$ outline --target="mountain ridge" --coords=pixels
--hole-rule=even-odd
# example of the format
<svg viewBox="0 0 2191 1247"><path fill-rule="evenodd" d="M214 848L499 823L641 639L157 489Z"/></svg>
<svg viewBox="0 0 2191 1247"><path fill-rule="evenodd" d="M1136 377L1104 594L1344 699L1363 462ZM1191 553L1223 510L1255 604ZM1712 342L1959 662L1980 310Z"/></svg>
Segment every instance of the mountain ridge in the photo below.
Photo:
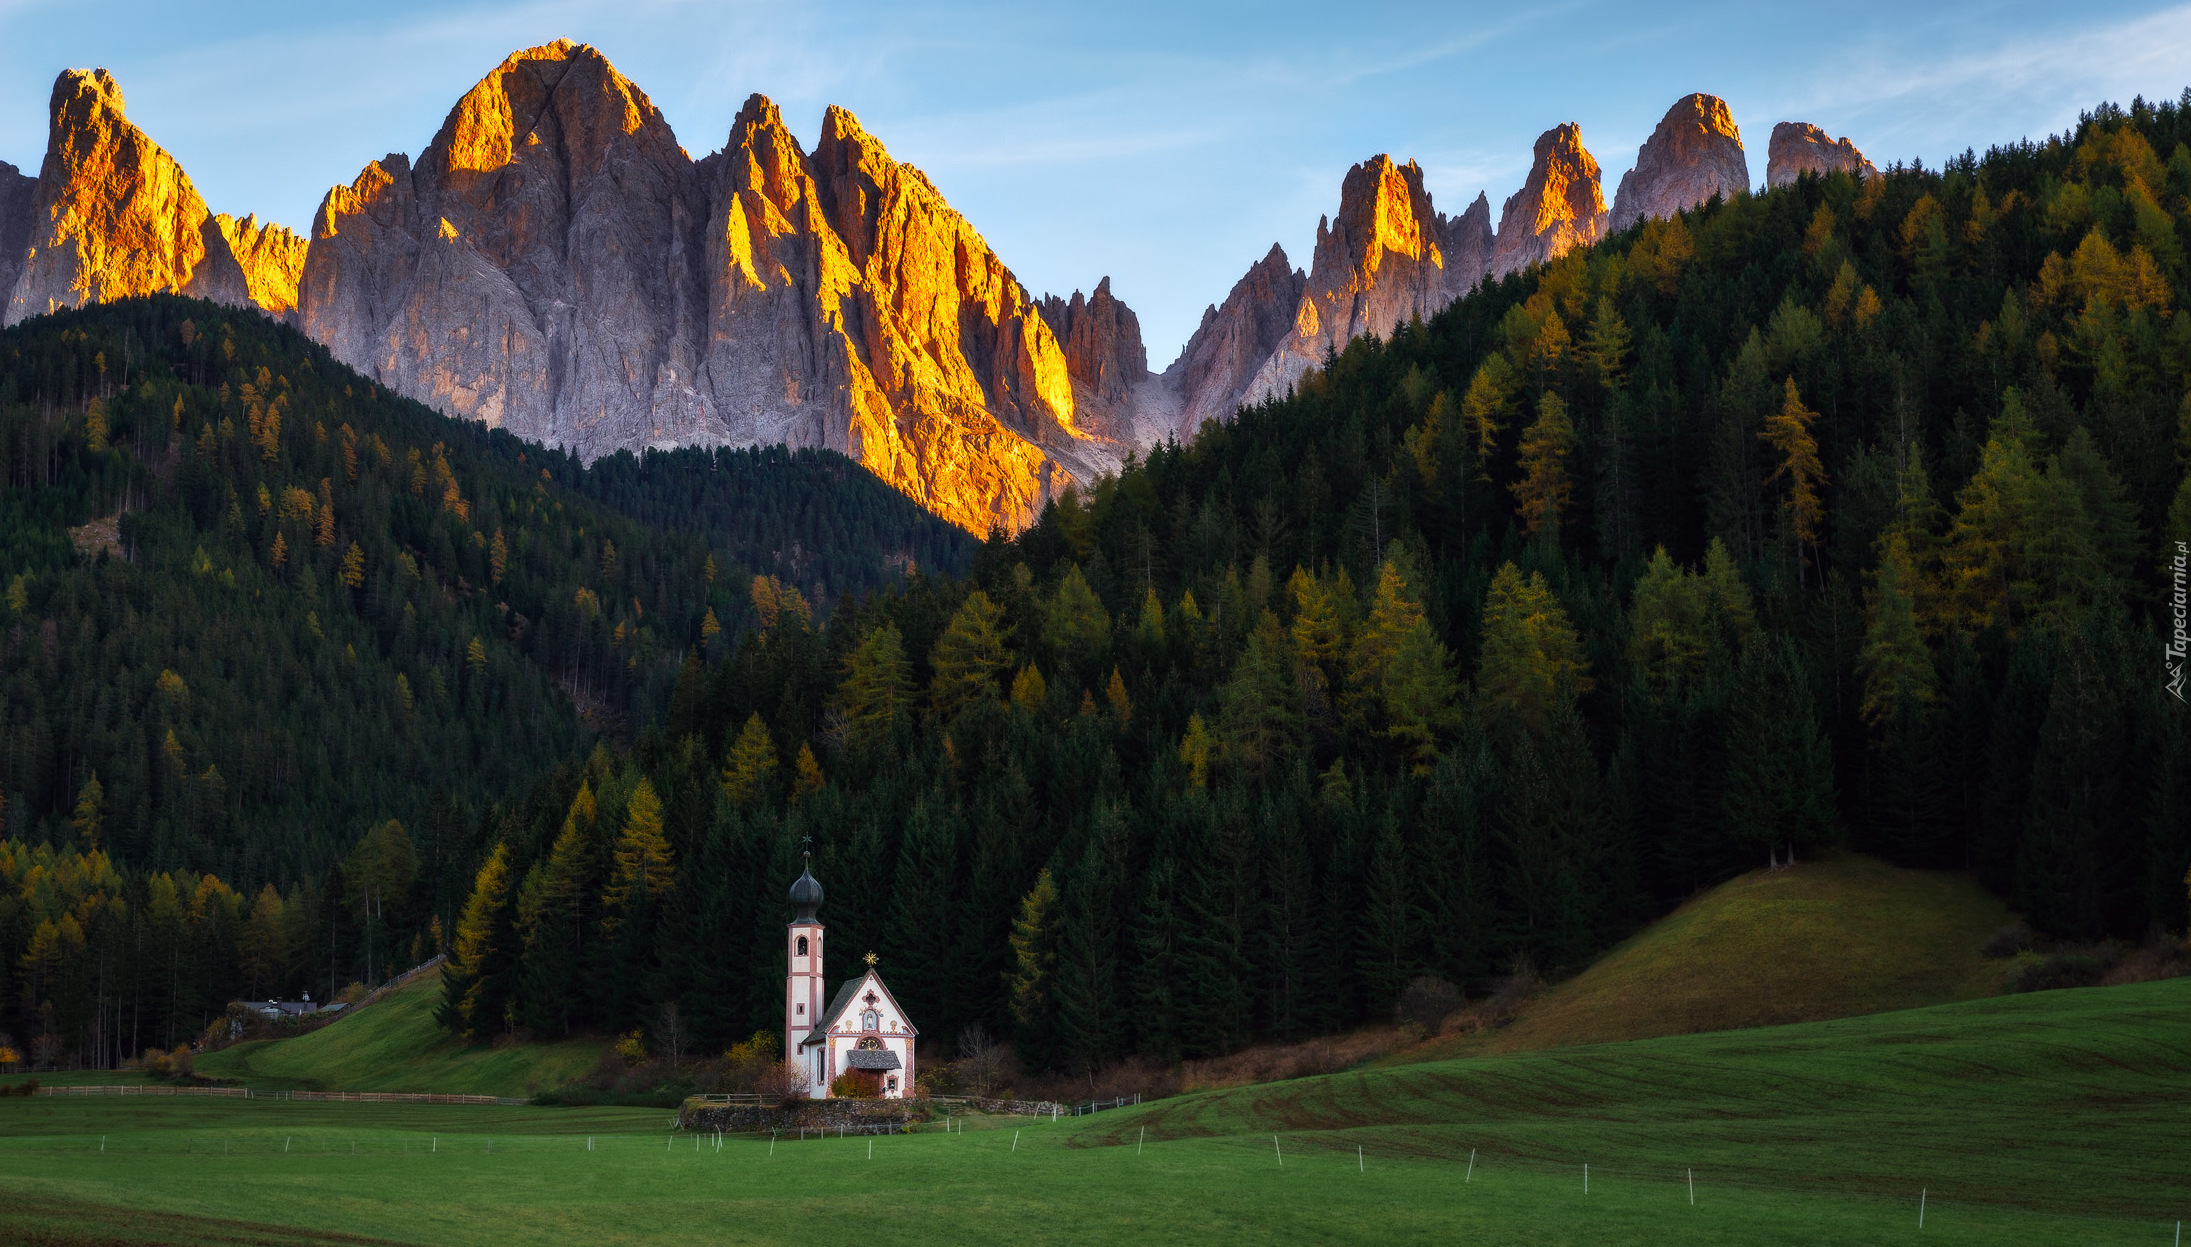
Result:
<svg viewBox="0 0 2191 1247"><path fill-rule="evenodd" d="M832 106L809 153L765 96L752 94L715 152L692 159L649 97L593 47L565 39L513 52L458 100L417 158L390 152L323 196L309 235L208 210L179 164L126 117L120 86L104 69L63 71L52 96L48 153L36 179L0 166L0 288L7 324L55 308L156 290L201 295L292 323L369 377L442 410L592 459L619 449L776 444L841 451L932 511L971 532L1025 527L1051 499L1209 421L1283 394L1347 341L1431 316L1475 286L1596 241L1613 227L1749 188L1739 135L1723 100L1692 94L1667 113L1608 213L1598 164L1570 122L1539 137L1528 176L1493 221L1487 193L1451 218L1436 209L1417 164L1380 154L1349 168L1305 271L1274 245L1205 316L1169 366L1152 371L1133 310L1109 288L1036 298L922 171L898 160L846 110ZM1768 180L1870 167L1852 145L1800 122L1779 125ZM1703 145L1668 137L1685 109L1699 112Z"/></svg>

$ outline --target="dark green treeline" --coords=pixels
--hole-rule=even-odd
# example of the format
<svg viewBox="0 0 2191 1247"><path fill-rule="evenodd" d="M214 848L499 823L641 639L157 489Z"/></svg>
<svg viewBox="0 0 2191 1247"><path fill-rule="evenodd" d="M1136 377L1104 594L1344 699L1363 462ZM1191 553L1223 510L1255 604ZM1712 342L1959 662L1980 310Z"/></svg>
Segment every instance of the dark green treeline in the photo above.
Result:
<svg viewBox="0 0 2191 1247"><path fill-rule="evenodd" d="M663 718L685 654L721 654L750 620L753 576L820 600L893 582L906 564L959 567L975 544L833 454L690 451L613 459L596 469L398 398L333 361L322 348L254 313L162 296L41 317L0 333L0 836L19 865L52 852L84 889L53 891L54 867L0 880L0 1028L26 1043L57 1025L74 1059L111 1059L129 1040L113 1023L139 940L93 912L153 913L148 880L172 875L187 902L208 877L237 905L200 905L205 931L243 930L269 884L297 930L255 953L200 957L157 1021L134 1029L164 1042L245 988L282 993L381 976L434 920L453 925L492 827L487 811L595 737ZM416 864L401 896L366 896L343 872L364 836L396 819ZM80 1009L42 984L93 982ZM160 949L240 947L234 933Z"/></svg>
<svg viewBox="0 0 2191 1247"><path fill-rule="evenodd" d="M2183 929L2191 837L2184 707L2166 688L2167 559L2191 534L2191 285L2191 101L2094 113L2072 135L1861 182L1837 175L1648 224L1477 293L1386 343L1359 341L1277 401L1063 500L1017 540L985 546L966 580L925 579L837 610L822 628L783 612L719 664L688 663L661 720L628 755L573 763L502 814L460 929L447 1021L470 1032L656 1027L665 1001L702 1045L780 1023L783 892L810 837L839 958L872 949L924 1033L947 1040L973 1021L1010 1031L1033 1062L1076 1068L1129 1053L1198 1054L1385 1017L1409 978L1431 972L1479 990L1521 963L1568 968L1705 885L1838 843L1914 865L1969 868L2045 930L2074 939Z"/></svg>

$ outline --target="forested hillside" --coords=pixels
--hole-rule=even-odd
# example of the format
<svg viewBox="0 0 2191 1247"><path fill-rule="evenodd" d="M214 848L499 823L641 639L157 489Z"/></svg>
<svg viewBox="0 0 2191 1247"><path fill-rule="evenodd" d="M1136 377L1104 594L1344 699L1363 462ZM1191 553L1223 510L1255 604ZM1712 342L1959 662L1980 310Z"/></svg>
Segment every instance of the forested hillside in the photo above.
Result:
<svg viewBox="0 0 2191 1247"><path fill-rule="evenodd" d="M437 914L451 921L475 871L485 812L607 728L612 736L661 717L685 657L723 648L749 621L757 571L795 607L892 582L915 557L950 567L972 544L837 456L679 452L585 470L572 459L398 399L333 362L323 349L255 314L162 296L36 319L0 335L0 883L0 955L15 1032L40 1034L42 1009L85 1052L116 1051L115 1011L129 1007L137 1034L170 1041L245 987L269 992L381 973Z"/></svg>
<svg viewBox="0 0 2191 1247"><path fill-rule="evenodd" d="M987 545L966 581L923 580L812 625L781 615L711 671L689 670L661 731L549 778L503 822L457 931L448 1021L472 1034L664 1026L699 1045L780 1023L783 893L810 838L839 958L871 950L924 1035L946 1041L977 1020L1011 1032L1031 1063L1078 1068L1130 1052L1196 1055L1384 1016L1411 977L1432 972L1477 990L1522 964L1570 968L1677 900L1738 871L1845 842L1908 864L1966 866L2046 931L2071 939L2183 929L2191 835L2183 704L2166 689L2167 560L2191 532L2191 322L2184 252L2191 174L2187 102L2096 112L2071 135L1860 182L1838 175L1652 222L1476 293L1389 343L1358 341L1299 390L1061 502L1014 542Z"/></svg>
<svg viewBox="0 0 2191 1247"><path fill-rule="evenodd" d="M2183 929L2191 848L2185 713L2163 659L2178 602L2167 563L2191 536L2190 102L2096 112L2072 135L1861 182L1838 175L1652 222L1477 292L1390 342L1359 341L1277 401L1058 502L1027 533L980 547L964 576L891 573L932 558L918 538L851 554L781 529L767 563L707 529L774 485L710 492L716 474L835 462L752 453L616 462L597 473L363 388L282 331L178 302L129 304L12 331L7 441L11 564L6 659L9 827L57 847L7 846L0 928L17 1026L91 1055L127 1046L119 1019L161 991L169 1031L255 965L346 981L449 929L447 1025L476 1037L637 1030L696 1049L781 1023L783 892L810 842L839 959L870 950L925 1036L946 1043L976 1021L1010 1034L1031 1065L1079 1069L1126 1054L1195 1055L1387 1017L1402 986L1427 972L1477 991L1519 968L1571 968L1680 899L1741 870L1847 843L1904 863L1966 867L2049 934L2072 940ZM118 552L85 563L58 533L126 505ZM848 503L826 525L861 540L911 527ZM632 736L589 744L558 685ZM342 869L269 894L256 882L314 870L348 847Z"/></svg>

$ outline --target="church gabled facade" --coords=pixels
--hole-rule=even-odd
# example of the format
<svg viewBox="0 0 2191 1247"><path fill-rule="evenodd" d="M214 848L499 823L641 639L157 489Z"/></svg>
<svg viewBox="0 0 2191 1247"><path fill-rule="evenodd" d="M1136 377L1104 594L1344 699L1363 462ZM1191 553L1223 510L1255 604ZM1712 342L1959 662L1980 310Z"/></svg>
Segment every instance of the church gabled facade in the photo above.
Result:
<svg viewBox="0 0 2191 1247"><path fill-rule="evenodd" d="M875 957L869 952L865 974L842 983L824 1004L824 927L814 914L823 901L823 890L808 866L791 887L788 899L795 911L787 932L788 959L785 1042L786 1057L801 1071L809 1098L829 1098L834 1080L855 1070L873 1079L884 1098L904 1098L914 1087L917 1031L874 969Z"/></svg>

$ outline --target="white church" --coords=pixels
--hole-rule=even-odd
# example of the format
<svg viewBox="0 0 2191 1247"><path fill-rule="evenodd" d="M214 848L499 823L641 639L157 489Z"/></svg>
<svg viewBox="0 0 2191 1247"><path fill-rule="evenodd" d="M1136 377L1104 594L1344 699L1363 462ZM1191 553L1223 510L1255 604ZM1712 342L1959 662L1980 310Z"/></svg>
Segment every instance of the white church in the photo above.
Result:
<svg viewBox="0 0 2191 1247"><path fill-rule="evenodd" d="M809 862L790 889L788 899L795 912L787 932L788 967L786 1004L785 1053L804 1073L809 1098L830 1098L834 1081L849 1072L873 1079L880 1098L902 1098L914 1087L916 1030L875 971L875 954L867 953L865 974L842 984L824 1005L824 927L814 914L825 898L822 887L812 875Z"/></svg>

